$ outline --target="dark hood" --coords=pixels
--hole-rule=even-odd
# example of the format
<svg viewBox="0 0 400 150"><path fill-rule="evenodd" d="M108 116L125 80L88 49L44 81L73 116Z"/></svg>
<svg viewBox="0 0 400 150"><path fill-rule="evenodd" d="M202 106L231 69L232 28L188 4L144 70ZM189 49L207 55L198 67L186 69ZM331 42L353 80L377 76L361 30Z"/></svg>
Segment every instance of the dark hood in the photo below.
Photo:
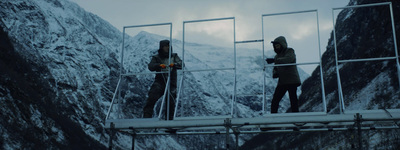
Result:
<svg viewBox="0 0 400 150"><path fill-rule="evenodd" d="M288 45L287 47L287 42L284 36L280 36L278 37L273 41L270 43L277 43L281 45L283 49L287 49Z"/></svg>
<svg viewBox="0 0 400 150"><path fill-rule="evenodd" d="M163 40L161 41L160 41L159 45L158 54L163 57L168 57L169 54L167 53L165 53L161 50L163 46L169 46L170 45L170 41L168 40ZM172 50L172 45L170 48L171 53L171 55L173 51Z"/></svg>

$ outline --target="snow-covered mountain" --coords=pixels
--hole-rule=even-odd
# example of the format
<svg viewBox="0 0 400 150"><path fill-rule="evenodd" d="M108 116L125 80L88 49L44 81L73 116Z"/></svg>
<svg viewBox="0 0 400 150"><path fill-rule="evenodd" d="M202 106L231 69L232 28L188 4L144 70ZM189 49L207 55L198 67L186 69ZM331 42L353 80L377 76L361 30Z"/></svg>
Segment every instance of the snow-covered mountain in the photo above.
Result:
<svg viewBox="0 0 400 150"><path fill-rule="evenodd" d="M117 36L120 32L105 21L92 14L86 12L75 4L68 1L0 1L0 7L1 25L4 38L8 39L9 46L1 50L4 67L2 74L1 118L6 120L1 121L2 145L5 149L37 149L80 148L103 149L108 137L107 133L102 127L106 111L109 105L109 98L112 93L109 89L115 88L115 80L117 76L118 65L117 56L120 36Z"/></svg>
<svg viewBox="0 0 400 150"><path fill-rule="evenodd" d="M0 129L0 142L1 148L8 149L106 149L109 137L108 132L103 127L103 123L118 81L122 41L122 33L117 29L97 16L85 11L77 5L67 0L1 0L0 5L0 36L1 40L0 63L1 70L0 87L0 112L1 116ZM184 88L182 100L186 102L179 115L186 116L204 116L225 115L230 113L230 104L233 81L233 70L228 70L211 72L193 72L185 73ZM159 41L168 38L144 32L132 37L127 37L123 67L124 73L148 72L147 67L150 57L157 50ZM185 63L188 70L215 68L226 68L233 67L233 51L226 48L190 43L185 44ZM122 84L122 100L118 102L123 118L132 118L139 117L153 79L152 74L124 77ZM259 68L263 61L261 55L250 56L240 55L237 58L238 77L238 93L242 95L260 93L262 72ZM199 137L188 137L184 140L171 136L138 137L137 147L143 149L153 148L178 149L193 149L192 144L187 144L194 139L198 139L199 150L203 145L216 146L206 141L215 141L214 137L203 136ZM261 108L261 98L245 96L238 99L238 103L235 107L237 117L250 117L259 115ZM131 136L119 132L114 142L118 148L125 149L131 147ZM181 41L173 40L173 49L182 57ZM277 80L267 79L267 91L273 93ZM285 111L289 106L288 100L282 100L280 111ZM244 50L260 55L260 50ZM302 80L308 77L301 69ZM266 73L271 75L271 69L267 69Z"/></svg>
<svg viewBox="0 0 400 150"><path fill-rule="evenodd" d="M85 11L77 5L66 0L0 0L0 7L0 116L0 148L5 149L107 149L109 136L108 131L103 128L105 117L118 81L122 41L122 32L97 16ZM378 109L399 108L399 91L397 73L394 61L376 61L364 63L347 63L340 66L346 108L351 110L364 109ZM388 9L383 7L376 10L344 10L339 14L336 25L339 55L340 59L393 56L393 50L391 38L391 24L388 19ZM233 70L201 71L185 73L184 85L182 99L185 105L178 109L178 116L214 116L230 114L230 104L233 88ZM234 107L236 117L252 117L260 115L261 105L260 96L250 96L262 92L262 71L260 67L264 61L260 50L252 49L238 49L237 62L237 103ZM243 148L309 149L316 148L337 148L350 149L355 139L346 138L348 132L326 133L280 134L258 135L243 145ZM187 70L196 70L222 68L232 68L234 63L232 49L192 43L185 43L185 64ZM149 72L146 65L157 49L159 41L168 38L146 32L142 32L135 36L126 38L125 53L123 67L124 73ZM224 137L210 135L182 136L138 136L136 146L140 149L210 149L224 145L216 141L224 141ZM128 118L139 118L153 78L152 74L124 77L121 94L123 98L118 104L122 113L119 117ZM333 42L331 39L322 58L328 109L329 113L338 113L338 101ZM314 71L311 77L299 70L304 81L300 94L301 111L321 111L321 106L319 70ZM398 131L388 130L365 133L365 145L372 149L395 149L399 147ZM119 132L113 143L119 148L126 149L131 148L131 136ZM272 68L267 68L266 92L272 94L277 81L270 78ZM393 1L396 30L399 36L400 26L398 17L400 6L398 1ZM182 43L178 40L173 40L173 49L182 58ZM378 0L351 0L350 5L382 2ZM290 106L287 98L281 102L280 112L284 112ZM272 56L273 52L268 52L267 56Z"/></svg>

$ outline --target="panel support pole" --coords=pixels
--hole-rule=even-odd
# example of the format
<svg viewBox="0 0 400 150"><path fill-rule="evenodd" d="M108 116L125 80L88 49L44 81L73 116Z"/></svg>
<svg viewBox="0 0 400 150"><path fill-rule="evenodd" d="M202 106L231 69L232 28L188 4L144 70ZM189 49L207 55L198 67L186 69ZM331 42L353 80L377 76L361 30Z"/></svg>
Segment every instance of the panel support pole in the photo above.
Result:
<svg viewBox="0 0 400 150"><path fill-rule="evenodd" d="M110 125L110 133L109 144L109 148L107 149L112 150L113 145L112 141L115 134L115 124L112 122Z"/></svg>
<svg viewBox="0 0 400 150"><path fill-rule="evenodd" d="M357 113L355 116L356 123L357 127L358 141L358 149L361 150L362 150L362 136L361 138L362 134L361 131L362 131L361 129L362 115L359 114L361 113Z"/></svg>
<svg viewBox="0 0 400 150"><path fill-rule="evenodd" d="M134 150L135 148L135 143L136 133L133 129L132 138L132 148L130 149Z"/></svg>
<svg viewBox="0 0 400 150"><path fill-rule="evenodd" d="M233 131L235 136L236 150L239 150L239 136L240 132L237 128L233 128Z"/></svg>
<svg viewBox="0 0 400 150"><path fill-rule="evenodd" d="M229 150L230 149L229 138L229 131L231 127L231 120L228 118L227 117L224 121L224 125L226 129L226 149Z"/></svg>

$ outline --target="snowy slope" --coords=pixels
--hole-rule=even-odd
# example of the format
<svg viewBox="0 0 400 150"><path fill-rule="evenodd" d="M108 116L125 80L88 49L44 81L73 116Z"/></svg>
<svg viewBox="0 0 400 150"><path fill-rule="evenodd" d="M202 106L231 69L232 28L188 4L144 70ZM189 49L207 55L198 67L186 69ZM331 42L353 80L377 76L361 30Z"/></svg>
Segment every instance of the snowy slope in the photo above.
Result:
<svg viewBox="0 0 400 150"><path fill-rule="evenodd" d="M22 82L36 85L28 90L20 84L10 84L15 80L20 80L20 76L13 76L11 71L6 73L1 83L1 116L9 116L13 123L9 124L4 121L0 122L1 136L1 144L6 149L34 149L53 148L102 149L108 146L109 133L103 128L103 123L118 80L122 37L122 33L105 21L95 15L85 11L77 5L66 0L39 0L35 1L25 0L2 0L0 4L0 26L8 37L14 48L1 52L16 52L26 64L28 69L19 69L13 66L22 66L21 61L9 62L15 65L8 65L10 70L18 70L18 74L29 75L33 79ZM228 70L212 72L197 72L185 73L183 97L185 101L182 116L212 116L229 114L233 88L233 70ZM124 73L149 72L146 65L150 60L150 56L155 54L159 41L168 38L143 32L136 36L127 38L123 65ZM187 43L185 57L186 69L233 68L233 54L230 49L192 43ZM151 74L124 78L123 83L123 100L119 102L124 118L130 118L139 117L146 98L148 89L153 79ZM238 85L237 90L239 94L247 94L260 93L262 71L248 68L259 68L263 61L259 50L243 50L258 54L254 56L237 56L238 73L237 80ZM179 142L176 138L168 136L166 138L160 137L145 137L139 138L139 147L144 149L149 148L188 148L190 144ZM235 110L239 110L236 115L240 117L249 117L258 115L261 108L260 97L254 98L246 97L238 100ZM115 142L118 147L127 148L131 146L130 136L123 134L118 134ZM173 44L174 49L182 58L182 42L174 39ZM277 81L267 77L267 92L273 92L275 85ZM281 102L282 107L280 111L285 112L289 105L287 99ZM32 137L23 136L24 131L30 131ZM207 137L202 137L202 142L207 143ZM266 74L270 76L271 70L267 69ZM31 96L35 93L40 93L40 96ZM308 75L302 74L303 80Z"/></svg>

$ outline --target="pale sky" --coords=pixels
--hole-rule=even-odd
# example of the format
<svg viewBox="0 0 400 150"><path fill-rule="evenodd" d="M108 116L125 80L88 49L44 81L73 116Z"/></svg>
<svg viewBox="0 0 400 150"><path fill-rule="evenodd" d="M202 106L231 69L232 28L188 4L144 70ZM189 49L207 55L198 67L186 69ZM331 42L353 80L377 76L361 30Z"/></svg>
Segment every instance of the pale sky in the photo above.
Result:
<svg viewBox="0 0 400 150"><path fill-rule="evenodd" d="M262 19L263 17L264 29L265 50L272 50L270 42L278 36L282 35L286 37L289 47L294 48L296 52L298 63L311 62L319 62L318 36L316 12L301 13L284 15L263 16L261 15L310 10L318 10L320 41L321 52L324 52L331 32L333 29L332 8L344 7L348 4L349 0L244 0L199 0L195 1L191 0L136 0L70 0L81 6L87 11L97 15L104 19L122 31L124 26L140 25L164 23L172 23L172 38L182 40L183 28L183 22L188 21L221 18L235 17L235 21L236 41L258 40L262 39ZM185 23L185 41L193 42L201 44L212 44L212 45L233 47L233 20L223 20L219 21L190 23ZM139 30L143 30L160 35L169 36L169 26L159 26L161 27L137 28L127 32L137 33ZM237 48L255 48L262 49L262 45L258 42L253 44L247 44L237 45ZM318 65L305 65L300 67L304 69L308 74ZM337 10L334 13L335 16L341 11Z"/></svg>

